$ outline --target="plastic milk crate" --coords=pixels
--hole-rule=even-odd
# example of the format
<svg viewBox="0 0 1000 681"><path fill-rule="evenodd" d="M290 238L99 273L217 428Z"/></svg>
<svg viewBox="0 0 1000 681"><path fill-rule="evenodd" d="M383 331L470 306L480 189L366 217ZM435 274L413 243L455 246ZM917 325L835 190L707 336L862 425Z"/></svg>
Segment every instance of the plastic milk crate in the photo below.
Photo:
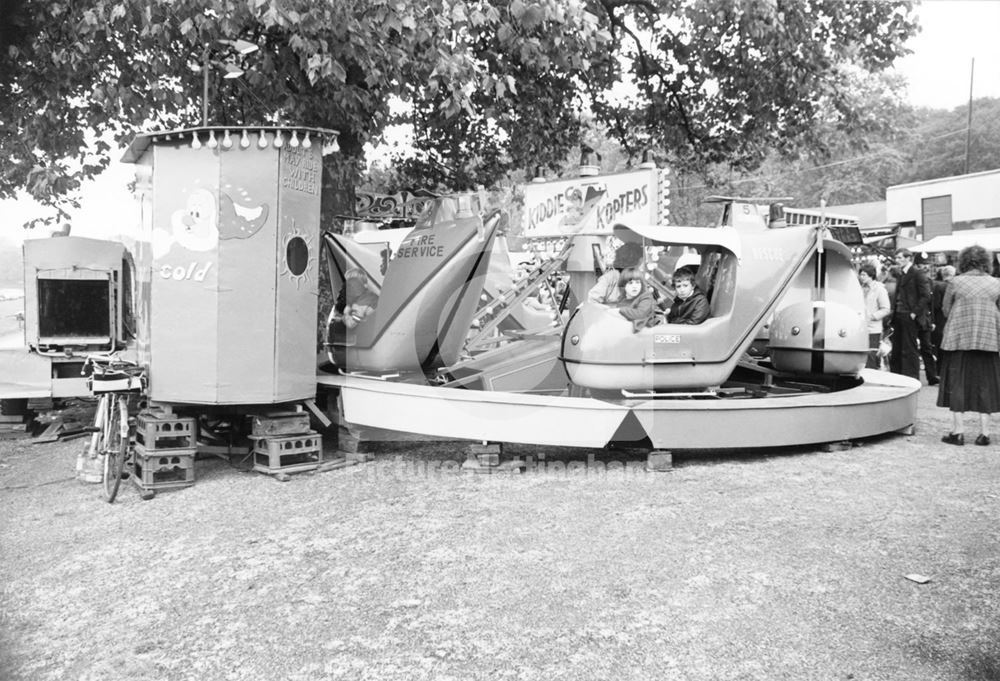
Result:
<svg viewBox="0 0 1000 681"><path fill-rule="evenodd" d="M138 415L135 437L136 443L141 446L148 452L166 450L183 450L194 449L197 445L196 441L197 435L196 423L194 417L179 417L175 415L161 415L145 412Z"/></svg>
<svg viewBox="0 0 1000 681"><path fill-rule="evenodd" d="M148 451L140 445L136 445L133 464L136 484L144 490L154 490L185 487L195 484L195 449L180 450Z"/></svg>
<svg viewBox="0 0 1000 681"><path fill-rule="evenodd" d="M256 437L253 452L253 469L267 474L300 472L316 469L322 462L322 438L318 433L310 431L304 434L261 437Z"/></svg>

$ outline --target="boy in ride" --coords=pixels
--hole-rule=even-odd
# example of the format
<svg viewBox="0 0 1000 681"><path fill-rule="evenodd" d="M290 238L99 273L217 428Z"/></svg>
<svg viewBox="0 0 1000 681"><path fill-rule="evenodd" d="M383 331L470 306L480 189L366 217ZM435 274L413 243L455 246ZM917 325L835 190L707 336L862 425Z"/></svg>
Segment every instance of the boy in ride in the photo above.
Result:
<svg viewBox="0 0 1000 681"><path fill-rule="evenodd" d="M710 315L710 307L707 298L696 286L694 272L686 268L680 268L673 274L673 283L676 295L667 314L667 323L695 325L703 323Z"/></svg>

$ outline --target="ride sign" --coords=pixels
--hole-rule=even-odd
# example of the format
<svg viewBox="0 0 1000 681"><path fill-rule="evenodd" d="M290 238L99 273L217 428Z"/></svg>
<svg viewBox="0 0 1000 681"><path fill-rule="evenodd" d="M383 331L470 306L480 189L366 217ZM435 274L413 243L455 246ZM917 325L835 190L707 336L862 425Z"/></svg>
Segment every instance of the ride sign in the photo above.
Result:
<svg viewBox="0 0 1000 681"><path fill-rule="evenodd" d="M572 234L611 234L614 223L623 222L656 224L658 220L659 173L655 168L630 171L616 174L529 184L525 186L524 237L551 237Z"/></svg>

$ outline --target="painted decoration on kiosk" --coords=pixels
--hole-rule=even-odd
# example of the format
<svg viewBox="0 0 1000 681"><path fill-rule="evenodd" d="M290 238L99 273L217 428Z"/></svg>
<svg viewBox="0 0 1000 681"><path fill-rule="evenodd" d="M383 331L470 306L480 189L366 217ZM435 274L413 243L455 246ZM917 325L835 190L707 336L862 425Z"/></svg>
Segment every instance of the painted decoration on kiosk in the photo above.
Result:
<svg viewBox="0 0 1000 681"><path fill-rule="evenodd" d="M242 205L234 201L228 193L220 191L219 200L219 239L247 239L259 232L267 220L269 209L267 203L254 204L248 201L249 205ZM244 197L249 200L249 195Z"/></svg>
<svg viewBox="0 0 1000 681"><path fill-rule="evenodd" d="M301 290L302 284L311 283L314 260L310 256L312 249L312 235L300 231L292 220L292 230L283 237L283 250L282 273L294 281L297 290Z"/></svg>
<svg viewBox="0 0 1000 681"><path fill-rule="evenodd" d="M319 195L320 189L321 159L317 154L300 147L285 147L282 152L280 184L282 188L289 189L315 196Z"/></svg>
<svg viewBox="0 0 1000 681"><path fill-rule="evenodd" d="M154 231L154 259L164 255L171 250L173 245L177 244L190 251L205 252L216 248L219 236L218 225L218 210L214 194L208 189L196 189L188 195L185 206L174 211L171 216L171 231L159 230Z"/></svg>
<svg viewBox="0 0 1000 681"><path fill-rule="evenodd" d="M311 201L320 195L322 163L321 157L315 149L298 146L286 146L281 149L279 183L288 202L283 209L285 217L279 220L279 260L282 276L293 281L297 290L302 290L304 284L311 284L317 260L313 255L315 235L298 227L294 217L289 220L287 208L291 205L302 205L304 199Z"/></svg>
<svg viewBox="0 0 1000 681"><path fill-rule="evenodd" d="M657 224L658 196L658 175L655 168L617 174L529 184L524 187L525 201L524 235L528 237L556 237L571 234L610 235L614 224L621 222L647 224Z"/></svg>
<svg viewBox="0 0 1000 681"><path fill-rule="evenodd" d="M219 240L250 238L260 231L267 221L270 211L267 203L254 203L246 193L242 191L244 203L235 202L229 193L220 191L216 201L216 193L208 189L198 187L188 195L184 206L174 211L170 219L170 230L153 229L152 247L154 259L159 259L171 252L175 246L194 252L202 253L212 251L217 248Z"/></svg>

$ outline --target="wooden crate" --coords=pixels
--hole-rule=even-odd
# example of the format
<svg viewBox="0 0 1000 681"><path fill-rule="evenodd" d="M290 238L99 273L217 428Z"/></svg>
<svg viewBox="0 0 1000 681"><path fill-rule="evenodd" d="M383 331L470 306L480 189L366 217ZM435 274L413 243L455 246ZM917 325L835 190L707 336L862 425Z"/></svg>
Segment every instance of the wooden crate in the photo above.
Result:
<svg viewBox="0 0 1000 681"><path fill-rule="evenodd" d="M305 412L279 412L254 416L252 424L252 435L260 437L268 437L288 435L299 435L311 433L309 414Z"/></svg>

